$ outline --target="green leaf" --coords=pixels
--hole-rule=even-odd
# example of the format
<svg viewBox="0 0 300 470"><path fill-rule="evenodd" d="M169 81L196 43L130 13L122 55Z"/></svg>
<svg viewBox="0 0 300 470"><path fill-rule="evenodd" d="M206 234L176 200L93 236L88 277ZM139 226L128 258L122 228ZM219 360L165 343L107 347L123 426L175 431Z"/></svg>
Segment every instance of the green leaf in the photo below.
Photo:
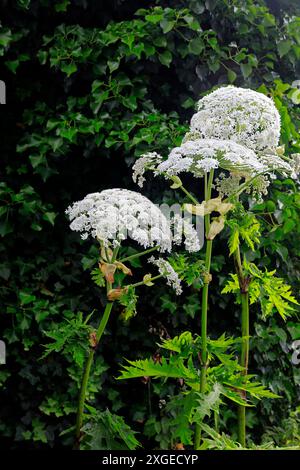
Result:
<svg viewBox="0 0 300 470"><path fill-rule="evenodd" d="M176 23L176 21L174 20L169 20L165 18L160 21L160 25L162 29L164 34L165 34L171 31L174 27Z"/></svg>
<svg viewBox="0 0 300 470"><path fill-rule="evenodd" d="M7 47L11 41L13 37L11 30L5 28L1 28L0 35L0 46L5 47Z"/></svg>
<svg viewBox="0 0 300 470"><path fill-rule="evenodd" d="M104 287L106 283L105 278L103 273L99 267L95 268L91 271L91 277L94 283L99 287Z"/></svg>
<svg viewBox="0 0 300 470"><path fill-rule="evenodd" d="M146 21L150 22L151 23L156 24L160 22L163 18L163 14L157 14L153 13L145 16Z"/></svg>
<svg viewBox="0 0 300 470"><path fill-rule="evenodd" d="M121 296L119 300L120 306L121 304L124 308L125 307L121 314L121 319L122 319L126 322L137 314L137 310L136 309L138 298L135 293L135 289L131 286L127 286L127 288L123 291Z"/></svg>
<svg viewBox="0 0 300 470"><path fill-rule="evenodd" d="M240 64L240 67L244 78L246 79L251 75L252 71L252 66L248 63L244 64Z"/></svg>
<svg viewBox="0 0 300 470"><path fill-rule="evenodd" d="M57 217L57 213L51 212L47 212L43 215L43 219L48 222L53 226L54 226L55 218Z"/></svg>
<svg viewBox="0 0 300 470"><path fill-rule="evenodd" d="M45 164L46 160L44 155L40 154L41 155L35 155L29 156L29 159L31 164L33 168L37 168L39 166L43 164Z"/></svg>
<svg viewBox="0 0 300 470"><path fill-rule="evenodd" d="M288 53L291 48L292 44L290 40L282 40L284 41L280 41L277 46L280 58L281 58Z"/></svg>
<svg viewBox="0 0 300 470"><path fill-rule="evenodd" d="M172 53L169 51L164 51L164 52L159 54L159 56L158 56L161 63L166 66L169 67L172 61Z"/></svg>
<svg viewBox="0 0 300 470"><path fill-rule="evenodd" d="M63 12L67 11L67 9L70 4L70 0L60 0L60 2L55 5L55 10L58 12Z"/></svg>
<svg viewBox="0 0 300 470"><path fill-rule="evenodd" d="M230 83L234 83L237 77L237 74L231 69L227 71L227 73L228 79Z"/></svg>
<svg viewBox="0 0 300 470"><path fill-rule="evenodd" d="M152 359L132 361L127 360L129 365L124 365L120 376L116 379L121 380L132 378L135 378L147 376L151 377L174 378L184 378L192 387L194 383L197 389L198 387L198 375L195 370L185 366L181 359L170 357L169 361L166 358L162 357L161 360L156 362Z"/></svg>
<svg viewBox="0 0 300 470"><path fill-rule="evenodd" d="M107 64L108 64L109 69L111 73L118 69L120 64L120 60L118 59L116 60L108 60Z"/></svg>
<svg viewBox="0 0 300 470"><path fill-rule="evenodd" d="M77 64L76 66L75 62L71 62L67 63L68 62L63 62L61 65L61 70L66 73L69 78L73 73L75 73L77 70Z"/></svg>
<svg viewBox="0 0 300 470"><path fill-rule="evenodd" d="M6 219L4 220L0 220L0 233L1 237L3 237L13 232L13 226L10 222L10 221Z"/></svg>
<svg viewBox="0 0 300 470"><path fill-rule="evenodd" d="M33 302L36 298L35 295L31 294L28 292L24 291L20 291L19 293L19 297L22 305L26 305Z"/></svg>
<svg viewBox="0 0 300 470"><path fill-rule="evenodd" d="M91 415L89 420L83 428L83 438L81 446L81 449L92 450L133 450L140 446L140 445L135 436L136 433L127 425L122 417L114 414L112 414L108 409L102 412L96 412Z"/></svg>
<svg viewBox="0 0 300 470"><path fill-rule="evenodd" d="M188 48L189 52L196 55L200 55L203 50L205 49L205 45L201 37L197 37L189 41Z"/></svg>
<svg viewBox="0 0 300 470"><path fill-rule="evenodd" d="M211 412L213 411L218 413L221 402L221 398L222 392L223 387L219 384L215 383L212 390L207 394L199 393L198 396L199 397L197 401L198 405L195 410L193 417L193 422L198 423L203 421L204 417L208 416L209 417L211 416Z"/></svg>
<svg viewBox="0 0 300 470"><path fill-rule="evenodd" d="M300 104L300 90L297 89L295 90L291 93L291 99L293 103L297 105Z"/></svg>
<svg viewBox="0 0 300 470"><path fill-rule="evenodd" d="M20 63L20 61L16 59L17 60L6 61L5 64L10 71L15 74L16 74L17 69Z"/></svg>

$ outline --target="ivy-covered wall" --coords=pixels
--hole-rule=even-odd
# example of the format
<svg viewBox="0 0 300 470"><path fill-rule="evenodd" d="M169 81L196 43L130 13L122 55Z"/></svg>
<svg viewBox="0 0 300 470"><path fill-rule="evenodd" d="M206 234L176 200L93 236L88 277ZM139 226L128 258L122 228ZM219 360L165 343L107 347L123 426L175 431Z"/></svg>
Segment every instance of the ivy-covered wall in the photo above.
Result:
<svg viewBox="0 0 300 470"><path fill-rule="evenodd" d="M83 323L87 314L100 311L103 299L98 288L91 283L90 270L97 260L96 248L70 232L64 212L68 205L88 193L111 187L136 188L131 179L131 164L145 150L165 152L181 140L197 98L212 87L228 83L260 90L274 97L282 119L282 142L290 152L299 152L300 86L298 80L300 69L300 9L297 1L230 0L142 1L30 0L2 1L0 40L0 77L7 86L7 104L1 107L1 180L0 184L1 286L0 335L7 345L7 365L0 365L0 432L2 445L15 448L71 445L69 434L59 434L74 424L78 381L84 357L81 345L86 339ZM138 315L127 325L115 316L97 357L92 383L96 406L124 415L132 427L148 436L143 445L169 447L169 417L163 415L159 402L175 392L175 385L138 382L116 383L114 377L124 356L135 358L153 353L160 337L180 333L187 324L195 332L199 330L199 297L191 287L180 300L164 288L149 296L145 287ZM262 402L255 417L249 419L253 440L260 439L263 426L280 426L295 411L299 397L300 372L291 362L291 341L300 338L300 327L296 317L286 323L273 317L264 323L254 308L251 319L252 346L254 353L249 369L260 374L273 391L284 396L285 400ZM299 292L300 196L291 180L281 180L265 202L254 208L263 226L273 225L272 231L252 257L262 267L276 268ZM239 322L231 297L214 294L209 313L210 335L238 330ZM215 292L220 291L232 266L224 250L225 240L221 238L216 247L216 256L213 267ZM154 201L172 201L177 196L163 181L156 180L146 184L146 194ZM41 359L50 334L64 349ZM223 418L223 425L234 430L235 423L229 411ZM279 444L289 439L290 425L280 433Z"/></svg>

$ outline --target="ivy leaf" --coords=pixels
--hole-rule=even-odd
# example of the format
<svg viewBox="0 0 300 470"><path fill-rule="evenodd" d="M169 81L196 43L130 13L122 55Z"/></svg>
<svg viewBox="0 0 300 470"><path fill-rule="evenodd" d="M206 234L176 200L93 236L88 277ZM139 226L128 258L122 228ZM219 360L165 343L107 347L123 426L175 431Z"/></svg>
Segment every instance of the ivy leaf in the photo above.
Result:
<svg viewBox="0 0 300 470"><path fill-rule="evenodd" d="M227 73L228 79L230 83L234 83L237 77L237 74L231 69L227 71Z"/></svg>
<svg viewBox="0 0 300 470"><path fill-rule="evenodd" d="M51 212L47 212L43 215L43 219L48 222L53 226L54 226L55 218L57 217L57 213Z"/></svg>
<svg viewBox="0 0 300 470"><path fill-rule="evenodd" d="M190 53L197 55L200 55L203 50L205 49L205 45L201 37L197 37L189 41L188 49Z"/></svg>
<svg viewBox="0 0 300 470"><path fill-rule="evenodd" d="M111 73L118 69L120 64L120 60L108 60L107 64L108 64L109 69Z"/></svg>
<svg viewBox="0 0 300 470"><path fill-rule="evenodd" d="M172 61L172 54L171 52L166 50L162 53L158 54L160 55L158 56L161 63L166 66L169 67Z"/></svg>
<svg viewBox="0 0 300 470"><path fill-rule="evenodd" d="M77 70L77 66L75 62L71 62L67 63L68 62L63 62L61 65L61 70L66 73L69 78L73 73L75 73Z"/></svg>
<svg viewBox="0 0 300 470"><path fill-rule="evenodd" d="M246 64L240 64L240 67L244 78L246 79L251 75L252 71L252 66L248 63L244 63Z"/></svg>
<svg viewBox="0 0 300 470"><path fill-rule="evenodd" d="M169 20L165 18L160 21L160 25L164 34L165 34L171 31L174 27L176 23L176 21L174 20Z"/></svg>
<svg viewBox="0 0 300 470"><path fill-rule="evenodd" d="M280 58L281 58L288 53L291 48L292 44L290 40L283 40L279 42L277 46Z"/></svg>
<svg viewBox="0 0 300 470"><path fill-rule="evenodd" d="M32 295L31 293L24 291L20 291L19 293L19 297L22 305L26 305L31 303L36 299L35 295Z"/></svg>

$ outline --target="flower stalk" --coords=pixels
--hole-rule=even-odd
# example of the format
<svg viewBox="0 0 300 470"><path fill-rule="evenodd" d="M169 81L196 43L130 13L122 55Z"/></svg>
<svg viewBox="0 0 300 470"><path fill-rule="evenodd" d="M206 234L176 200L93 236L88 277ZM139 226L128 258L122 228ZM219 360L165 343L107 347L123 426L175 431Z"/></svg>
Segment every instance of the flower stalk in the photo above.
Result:
<svg viewBox="0 0 300 470"><path fill-rule="evenodd" d="M250 281L249 277L245 276L242 263L239 245L234 253L234 263L239 282L241 299L241 327L242 341L241 348L240 365L243 367L242 374L246 376L248 372L249 354L249 285ZM242 447L246 447L246 407L242 405L239 405L238 410L238 440ZM244 391L242 397L246 401L246 394Z"/></svg>
<svg viewBox="0 0 300 470"><path fill-rule="evenodd" d="M75 445L75 449L79 449L80 447L81 432L83 423L84 411L85 404L87 391L90 375L91 370L93 363L95 352L104 332L110 317L113 305L113 302L107 302L104 312L96 332L95 344L91 348L88 355L84 368L81 384L78 401L77 414L76 418ZM118 253L119 248L117 246L113 251L111 255L111 261L115 261ZM106 281L106 289L107 293L111 290L112 286L112 282ZM108 261L109 259L109 253L107 249L106 254Z"/></svg>
<svg viewBox="0 0 300 470"><path fill-rule="evenodd" d="M84 409L86 397L87 390L91 369L93 362L95 352L98 345L101 339L110 317L111 312L113 304L113 302L107 302L106 306L102 317L96 333L96 345L91 348L85 364L79 395L77 412L76 423L75 448L78 449L80 448L81 431L83 423Z"/></svg>
<svg viewBox="0 0 300 470"><path fill-rule="evenodd" d="M209 284L211 280L210 270L211 266L212 248L212 240L207 239L210 228L210 214L204 215L206 243L205 264L205 273L204 284L202 292L201 326L201 364L200 387L200 392L205 393L206 386L207 364L208 355L207 354L207 320L208 302ZM207 174L205 174L204 185L204 191L205 201L208 201L211 197L212 186L213 180L214 172L212 169L207 180ZM194 446L196 450L199 448L201 437L201 428L200 424L197 424L195 429Z"/></svg>

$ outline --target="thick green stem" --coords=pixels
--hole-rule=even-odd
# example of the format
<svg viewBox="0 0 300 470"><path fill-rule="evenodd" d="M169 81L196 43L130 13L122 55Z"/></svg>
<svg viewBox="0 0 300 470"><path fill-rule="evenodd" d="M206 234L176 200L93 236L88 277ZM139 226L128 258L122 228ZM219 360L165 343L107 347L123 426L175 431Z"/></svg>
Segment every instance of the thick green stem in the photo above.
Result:
<svg viewBox="0 0 300 470"><path fill-rule="evenodd" d="M242 343L240 363L244 367L243 374L246 375L248 369L249 351L249 297L248 292L243 292L245 293L241 293L242 309ZM238 410L238 440L240 444L244 447L246 447L246 407L242 405L239 405ZM246 396L245 392L243 398L246 399Z"/></svg>
<svg viewBox="0 0 300 470"><path fill-rule="evenodd" d="M234 254L235 267L239 281L241 300L241 306L242 310L241 327L242 340L241 349L240 363L243 368L242 374L246 376L248 372L249 352L249 295L248 291L249 283L249 279L244 275L239 246ZM244 447L246 447L246 407L242 405L239 405L238 410L238 442ZM243 397L246 401L246 393L244 393Z"/></svg>
<svg viewBox="0 0 300 470"><path fill-rule="evenodd" d="M200 387L200 392L204 393L206 388L207 362L207 322L208 300L209 287L212 250L212 240L208 240L207 237L210 227L210 214L205 215L205 228L206 242L205 265L205 273L204 284L202 292L201 328L201 364ZM205 173L205 201L208 201L211 197L212 183L214 174L211 170L208 181ZM195 450L199 449L201 438L201 425L197 424L195 428L194 445Z"/></svg>
<svg viewBox="0 0 300 470"><path fill-rule="evenodd" d="M75 448L79 449L81 434L81 430L83 422L84 408L86 398L86 394L92 365L96 348L100 341L109 319L113 304L114 303L110 302L106 304L105 310L97 330L96 335L96 345L91 349L87 358L82 379L80 391L79 396L77 413L76 424L76 437Z"/></svg>
<svg viewBox="0 0 300 470"><path fill-rule="evenodd" d="M204 280L204 283L202 295L202 304L201 327L201 344L202 348L201 353L201 373L200 392L205 392L206 380L207 358L207 318L208 304L209 280L211 260L212 248L212 240L207 240L206 256L205 263L205 267L206 275L207 279Z"/></svg>

